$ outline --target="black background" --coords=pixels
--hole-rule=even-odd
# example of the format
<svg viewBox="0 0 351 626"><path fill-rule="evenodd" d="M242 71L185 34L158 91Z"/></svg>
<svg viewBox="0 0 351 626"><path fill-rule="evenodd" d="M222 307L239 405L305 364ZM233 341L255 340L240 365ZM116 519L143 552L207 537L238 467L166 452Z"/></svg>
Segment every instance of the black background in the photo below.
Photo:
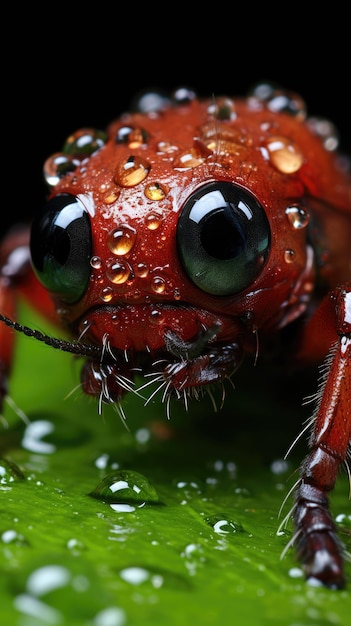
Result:
<svg viewBox="0 0 351 626"><path fill-rule="evenodd" d="M61 149L64 139L73 131L84 126L102 128L128 108L135 93L149 87L157 87L169 91L181 85L192 87L201 95L242 95L259 80L270 80L301 94L306 102L310 114L324 116L334 121L340 133L342 150L348 152L351 148L351 134L349 85L350 81L350 53L349 36L343 33L347 20L333 8L307 17L301 8L278 5L274 8L249 6L245 9L234 4L207 7L200 5L137 5L100 4L92 7L72 3L38 8L11 8L7 23L3 24L3 33L7 33L7 43L2 45L2 96L3 126L1 235L16 221L29 220L45 200L46 190L42 177L43 162L51 154Z"/></svg>

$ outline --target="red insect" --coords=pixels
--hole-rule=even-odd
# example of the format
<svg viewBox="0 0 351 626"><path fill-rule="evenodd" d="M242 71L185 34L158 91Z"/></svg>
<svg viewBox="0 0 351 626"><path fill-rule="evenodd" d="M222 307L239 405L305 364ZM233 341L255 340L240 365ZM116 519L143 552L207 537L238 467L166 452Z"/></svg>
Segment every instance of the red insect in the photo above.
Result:
<svg viewBox="0 0 351 626"><path fill-rule="evenodd" d="M292 514L295 527L294 542L307 577L335 589L344 586L343 551L329 510L327 494L334 486L340 465L347 464L351 434L351 186L350 165L337 151L337 134L331 122L307 116L302 98L262 83L245 98L220 97L200 102L190 90L178 89L171 98L158 97L149 111L150 94L139 98L137 112L120 116L104 133L85 128L68 137L61 151L46 161L43 171L50 189L47 203L33 221L31 233L14 231L2 242L0 295L1 327L1 396L7 394L6 381L11 365L13 327L58 348L86 356L82 372L82 387L87 394L96 395L101 403L121 404L124 393L132 390L135 373L152 376L168 406L171 398L199 397L214 383L222 384L237 370L246 354L267 350L274 339L288 324L292 331L291 357L297 365L327 361L317 406L311 420L310 450L302 465ZM15 322L15 299L20 292L42 311L53 316L69 330L75 342L46 337Z"/></svg>

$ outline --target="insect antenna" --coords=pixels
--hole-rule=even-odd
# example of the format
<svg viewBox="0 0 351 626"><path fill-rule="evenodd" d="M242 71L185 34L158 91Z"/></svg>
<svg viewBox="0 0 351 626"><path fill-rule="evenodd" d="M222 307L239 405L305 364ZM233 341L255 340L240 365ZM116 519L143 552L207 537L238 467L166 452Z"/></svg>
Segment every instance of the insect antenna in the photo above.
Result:
<svg viewBox="0 0 351 626"><path fill-rule="evenodd" d="M29 337L31 337L53 348L80 356L93 357L101 357L102 351L99 347L89 344L85 344L78 342L73 342L46 335L38 330L32 329L24 325L20 324L1 314L0 315L0 321L4 323L7 326Z"/></svg>

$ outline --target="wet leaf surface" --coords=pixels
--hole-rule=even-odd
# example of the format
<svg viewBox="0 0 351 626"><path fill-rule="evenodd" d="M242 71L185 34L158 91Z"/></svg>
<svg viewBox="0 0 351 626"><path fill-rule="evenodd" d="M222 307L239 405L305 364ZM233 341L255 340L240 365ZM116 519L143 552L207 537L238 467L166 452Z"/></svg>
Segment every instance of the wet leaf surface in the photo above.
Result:
<svg viewBox="0 0 351 626"><path fill-rule="evenodd" d="M178 625L251 624L258 626L345 626L351 611L351 566L347 563L348 587L340 592L307 586L291 549L282 560L280 556L291 536L291 525L277 535L277 528L293 503L288 498L279 520L278 516L283 500L297 478L296 471L306 449L306 438L302 438L286 461L283 456L298 433L308 413L300 410L301 392L288 376L250 367L239 373L221 411L215 412L209 399L191 403L187 413L181 404L172 405L171 420L166 419L164 406L156 399L145 406L141 399L131 395L125 399L126 425L111 407L105 407L99 416L96 402L82 395L78 386L80 362L29 339L19 338L10 395L29 418L25 424L10 405L5 405L0 454L0 495L2 503L0 518L0 623L16 626L62 625L67 626ZM341 476L331 500L341 539L351 553L351 515L347 476ZM46 325L24 308L25 322L35 327Z"/></svg>

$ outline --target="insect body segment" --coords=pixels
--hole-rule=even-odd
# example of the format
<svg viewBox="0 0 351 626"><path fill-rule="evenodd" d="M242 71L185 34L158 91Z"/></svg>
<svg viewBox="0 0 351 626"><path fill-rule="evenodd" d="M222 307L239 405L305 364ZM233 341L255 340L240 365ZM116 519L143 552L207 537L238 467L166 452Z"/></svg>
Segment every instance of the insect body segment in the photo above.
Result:
<svg viewBox="0 0 351 626"><path fill-rule="evenodd" d="M321 361L330 353L328 370L313 424L310 452L302 467L294 512L297 547L308 576L335 588L344 585L342 554L327 505L326 493L333 487L339 465L346 462L351 432L350 400L351 182L348 166L337 152L337 134L332 124L308 116L301 97L261 84L245 98L221 97L200 101L191 90L177 90L169 99L159 98L151 111L140 97L136 112L123 114L104 131L83 128L70 136L59 151L45 162L44 173L49 189L47 203L34 219L25 260L18 268L8 262L16 244L14 237L4 242L0 304L32 282L41 293L51 313L70 333L86 359L82 369L82 386L85 392L120 407L125 393L132 390L136 372L159 385L162 400L198 398L215 383L222 384L234 374L247 354L256 355L258 340L261 351L268 350L272 339L293 322L296 364ZM9 371L11 332L3 326L3 381ZM15 311L3 306L6 318L12 318Z"/></svg>

